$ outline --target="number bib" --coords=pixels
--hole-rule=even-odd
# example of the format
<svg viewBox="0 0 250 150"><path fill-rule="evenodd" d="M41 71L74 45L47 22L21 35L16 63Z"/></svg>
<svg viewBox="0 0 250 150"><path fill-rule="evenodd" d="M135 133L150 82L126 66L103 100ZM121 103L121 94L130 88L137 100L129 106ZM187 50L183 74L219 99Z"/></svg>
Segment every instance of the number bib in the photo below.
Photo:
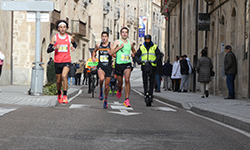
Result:
<svg viewBox="0 0 250 150"><path fill-rule="evenodd" d="M68 45L60 45L60 49L59 47L58 52L68 52Z"/></svg>
<svg viewBox="0 0 250 150"><path fill-rule="evenodd" d="M108 57L110 56L106 55L101 55L100 58L100 62L109 62Z"/></svg>
<svg viewBox="0 0 250 150"><path fill-rule="evenodd" d="M121 61L130 61L130 55L126 54L122 54L121 57Z"/></svg>

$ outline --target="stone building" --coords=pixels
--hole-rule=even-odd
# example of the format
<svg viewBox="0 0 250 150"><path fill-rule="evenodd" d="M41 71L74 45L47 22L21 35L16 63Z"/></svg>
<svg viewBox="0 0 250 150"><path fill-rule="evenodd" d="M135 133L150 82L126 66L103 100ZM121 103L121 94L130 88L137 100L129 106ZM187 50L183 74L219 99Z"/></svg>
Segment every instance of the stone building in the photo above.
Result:
<svg viewBox="0 0 250 150"><path fill-rule="evenodd" d="M27 22L27 12L23 12L19 11L13 12L4 11L0 10L0 14L1 18L5 18L0 25L1 34L0 39L2 47L1 51L2 50L6 56L3 68L3 73L0 81L0 85L14 84L15 85L30 85L31 77L31 73L33 65L32 63L35 61L35 22ZM88 58L89 53L88 49L95 39L89 27L89 7L91 4L91 0L76 0L72 1L64 0L54 0L54 11L49 13L50 21L41 23L41 35L40 39L41 47L41 60L44 64L44 83L46 83L46 67L49 57L54 57L54 53L47 54L47 48L53 35L59 32L57 32L55 24L57 20L66 20L69 25L68 34L75 37L75 40L78 45L77 49L73 52L71 52L72 62L75 62L80 59L84 59Z"/></svg>
<svg viewBox="0 0 250 150"><path fill-rule="evenodd" d="M213 60L215 75L210 85L210 92L216 95L225 96L226 98L228 91L226 85L226 77L223 76L224 56L225 56L224 49L225 45L231 45L235 54L237 59L238 73L235 81L237 98L250 98L250 82L249 77L250 73L249 64L249 33L250 29L249 22L249 8L250 0L243 0L239 1L231 0L162 0L161 5L162 13L168 17L168 21L166 24L166 57L169 57L172 63L175 55L180 55L187 54L195 67L196 63L196 58L201 57L200 52L206 45L208 48L208 56ZM210 17L210 31L198 31L196 35L196 12L201 13L207 13ZM191 84L190 89L196 86L193 90L199 89L199 84L195 82L197 84ZM168 10L167 15L164 10L167 8Z"/></svg>

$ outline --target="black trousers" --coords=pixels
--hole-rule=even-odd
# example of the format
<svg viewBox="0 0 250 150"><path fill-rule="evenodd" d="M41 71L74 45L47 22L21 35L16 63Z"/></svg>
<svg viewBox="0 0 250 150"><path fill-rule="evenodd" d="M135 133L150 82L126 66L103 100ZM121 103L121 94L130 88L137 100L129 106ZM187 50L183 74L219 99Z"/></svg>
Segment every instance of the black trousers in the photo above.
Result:
<svg viewBox="0 0 250 150"><path fill-rule="evenodd" d="M96 78L96 86L98 86L98 82L99 78L97 74L94 74L88 73L89 82L88 80L88 82L89 92L91 88L90 89L91 85L91 81L92 83L91 79L91 75L94 75Z"/></svg>
<svg viewBox="0 0 250 150"><path fill-rule="evenodd" d="M147 84L148 80L147 82L148 76L148 74L144 71L143 70L142 68L142 76L143 80L144 94L146 94L148 90L149 94L149 95L153 96L154 83L155 77L155 71L156 71L154 68L151 74L149 76L149 92L148 89L148 82Z"/></svg>
<svg viewBox="0 0 250 150"><path fill-rule="evenodd" d="M173 89L174 91L178 91L180 88L180 83L181 79L173 79L174 83L174 88Z"/></svg>
<svg viewBox="0 0 250 150"><path fill-rule="evenodd" d="M82 85L80 84L81 78L81 73L77 73L75 76L75 85Z"/></svg>

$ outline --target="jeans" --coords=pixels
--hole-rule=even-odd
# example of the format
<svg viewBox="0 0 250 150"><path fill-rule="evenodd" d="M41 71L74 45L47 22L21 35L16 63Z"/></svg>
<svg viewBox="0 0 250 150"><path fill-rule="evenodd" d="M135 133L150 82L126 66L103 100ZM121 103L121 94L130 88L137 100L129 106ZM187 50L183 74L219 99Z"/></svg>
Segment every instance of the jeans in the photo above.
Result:
<svg viewBox="0 0 250 150"><path fill-rule="evenodd" d="M228 93L229 97L231 97L235 98L235 85L234 87L235 74L227 74L226 77L226 82L229 93L229 95Z"/></svg>
<svg viewBox="0 0 250 150"><path fill-rule="evenodd" d="M201 82L200 85L201 91L201 95L204 96L205 96L205 91L208 91L209 89L209 83L207 82Z"/></svg>
<svg viewBox="0 0 250 150"><path fill-rule="evenodd" d="M70 85L71 78L72 78L72 85L75 85L75 77L70 77L68 75L68 85Z"/></svg>
<svg viewBox="0 0 250 150"><path fill-rule="evenodd" d="M160 91L161 82L161 78L160 74L155 74L155 77L157 85L157 90Z"/></svg>
<svg viewBox="0 0 250 150"><path fill-rule="evenodd" d="M171 81L170 76L168 76L164 75L164 84L165 90L170 89L171 89Z"/></svg>

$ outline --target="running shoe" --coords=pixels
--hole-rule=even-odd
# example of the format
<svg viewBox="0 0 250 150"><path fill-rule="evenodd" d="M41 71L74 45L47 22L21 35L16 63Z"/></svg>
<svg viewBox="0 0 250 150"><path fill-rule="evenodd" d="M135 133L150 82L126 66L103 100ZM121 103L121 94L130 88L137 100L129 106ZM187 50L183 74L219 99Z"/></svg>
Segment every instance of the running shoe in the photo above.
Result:
<svg viewBox="0 0 250 150"><path fill-rule="evenodd" d="M126 99L123 104L125 105L123 106L130 107L131 107L130 103L128 102L131 100L127 99Z"/></svg>
<svg viewBox="0 0 250 150"><path fill-rule="evenodd" d="M116 95L118 99L120 99L122 95L122 91L123 87L122 86L120 92L118 89Z"/></svg>
<svg viewBox="0 0 250 150"><path fill-rule="evenodd" d="M101 90L100 89L99 100L103 100L103 91Z"/></svg>
<svg viewBox="0 0 250 150"><path fill-rule="evenodd" d="M62 90L60 96L58 93L58 102L59 104L63 103L62 98Z"/></svg>
<svg viewBox="0 0 250 150"><path fill-rule="evenodd" d="M61 101L65 104L68 104L68 100L67 95L63 95L63 100Z"/></svg>
<svg viewBox="0 0 250 150"><path fill-rule="evenodd" d="M103 108L105 109L109 107L108 106L107 100L104 100Z"/></svg>

